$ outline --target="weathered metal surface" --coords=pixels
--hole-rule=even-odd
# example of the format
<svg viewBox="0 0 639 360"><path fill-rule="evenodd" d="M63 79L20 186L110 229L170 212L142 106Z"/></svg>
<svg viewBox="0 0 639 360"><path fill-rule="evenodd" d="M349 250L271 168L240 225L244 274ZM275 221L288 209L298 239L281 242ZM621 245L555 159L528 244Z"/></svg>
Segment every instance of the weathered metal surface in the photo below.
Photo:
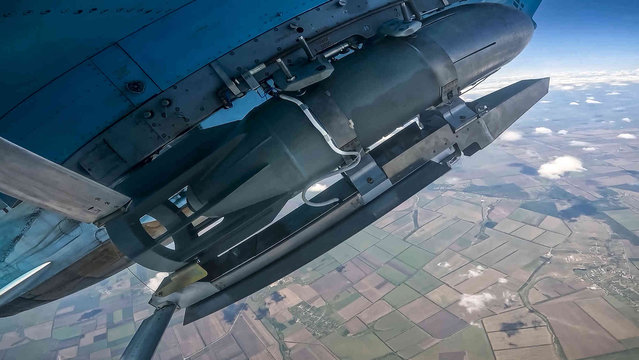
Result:
<svg viewBox="0 0 639 360"><path fill-rule="evenodd" d="M121 194L35 154L0 137L0 191L9 195L44 208L61 213L70 218L84 222L91 223L109 215L125 206L129 202L129 198Z"/></svg>

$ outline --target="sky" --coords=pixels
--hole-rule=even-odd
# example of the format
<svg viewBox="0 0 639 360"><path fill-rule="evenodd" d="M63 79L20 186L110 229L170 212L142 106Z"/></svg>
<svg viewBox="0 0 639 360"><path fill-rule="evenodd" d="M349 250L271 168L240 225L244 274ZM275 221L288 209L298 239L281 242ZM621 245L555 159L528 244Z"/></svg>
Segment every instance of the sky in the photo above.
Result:
<svg viewBox="0 0 639 360"><path fill-rule="evenodd" d="M501 71L503 76L535 72L557 73L562 72L607 71L634 70L639 68L639 1L633 0L620 1L602 0L543 0L534 18L538 26L532 41L520 56Z"/></svg>

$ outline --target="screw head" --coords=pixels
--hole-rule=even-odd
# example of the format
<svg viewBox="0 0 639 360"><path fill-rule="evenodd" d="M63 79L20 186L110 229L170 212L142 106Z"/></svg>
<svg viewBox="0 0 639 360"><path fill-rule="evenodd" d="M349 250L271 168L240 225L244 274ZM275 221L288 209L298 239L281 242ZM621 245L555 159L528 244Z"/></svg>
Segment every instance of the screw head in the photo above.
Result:
<svg viewBox="0 0 639 360"><path fill-rule="evenodd" d="M134 80L136 81L131 81L126 84L126 87L128 91L135 94L139 94L143 92L145 88L145 86L143 82L139 80Z"/></svg>
<svg viewBox="0 0 639 360"><path fill-rule="evenodd" d="M153 115L154 115L152 111L148 110L143 112L143 116L145 119L149 119L153 117Z"/></svg>
<svg viewBox="0 0 639 360"><path fill-rule="evenodd" d="M372 184L374 182L373 178L369 177L366 179L367 183Z"/></svg>
<svg viewBox="0 0 639 360"><path fill-rule="evenodd" d="M163 107L167 107L171 105L171 100L167 98L161 100L161 104Z"/></svg>
<svg viewBox="0 0 639 360"><path fill-rule="evenodd" d="M347 5L347 0L339 0L338 2L338 6L342 7Z"/></svg>

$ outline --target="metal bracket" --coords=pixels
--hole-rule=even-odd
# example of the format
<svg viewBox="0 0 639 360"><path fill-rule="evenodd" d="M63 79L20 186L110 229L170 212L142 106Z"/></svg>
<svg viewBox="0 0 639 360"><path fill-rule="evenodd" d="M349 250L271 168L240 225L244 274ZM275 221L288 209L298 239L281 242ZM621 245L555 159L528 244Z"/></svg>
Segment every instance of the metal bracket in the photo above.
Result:
<svg viewBox="0 0 639 360"><path fill-rule="evenodd" d="M466 103L458 97L455 97L449 102L438 107L437 109L454 130L454 132L457 132L478 118L480 116L468 106Z"/></svg>
<svg viewBox="0 0 639 360"><path fill-rule="evenodd" d="M382 169L370 155L367 154L362 157L359 166L345 174L361 195L364 204L368 203L380 195L392 186L392 184Z"/></svg>
<svg viewBox="0 0 639 360"><path fill-rule="evenodd" d="M161 297L167 296L175 292L183 289L187 286L197 281L202 279L208 275L207 271L195 262L176 271L164 279L154 294L155 295Z"/></svg>
<svg viewBox="0 0 639 360"><path fill-rule="evenodd" d="M217 62L218 61L214 61L210 63L210 65L218 75L232 93L236 96L240 96L242 93L235 82L230 78Z"/></svg>
<svg viewBox="0 0 639 360"><path fill-rule="evenodd" d="M446 103L452 100L456 97L459 97L460 93L460 90L458 84L458 79L454 79L445 85L441 87L440 93L442 101L442 102Z"/></svg>
<svg viewBox="0 0 639 360"><path fill-rule="evenodd" d="M289 92L298 91L326 79L333 73L334 69L333 65L326 59L322 57L316 57L315 60L307 62L303 65L297 66L283 67L281 71L276 72L273 76L277 88ZM290 74L286 74L284 69L290 69Z"/></svg>

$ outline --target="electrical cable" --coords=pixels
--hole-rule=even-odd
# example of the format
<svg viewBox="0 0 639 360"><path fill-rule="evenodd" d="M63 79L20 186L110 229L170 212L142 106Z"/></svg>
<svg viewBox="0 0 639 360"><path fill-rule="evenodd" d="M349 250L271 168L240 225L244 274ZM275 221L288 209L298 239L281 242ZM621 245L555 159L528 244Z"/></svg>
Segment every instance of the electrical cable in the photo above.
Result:
<svg viewBox="0 0 639 360"><path fill-rule="evenodd" d="M356 157L351 163L318 178L309 183L303 190L301 194L303 202L307 205L314 207L322 207L341 201L337 198L333 198L323 202L312 202L306 197L306 193L311 186L321 181L336 175L350 170L358 166L361 160L361 153L358 151L344 151L338 148L330 135L322 126L311 112L308 106L298 99L293 97L282 94L278 94L279 98L293 103L299 107L312 124L324 138L329 147L336 153L343 156L354 156Z"/></svg>

